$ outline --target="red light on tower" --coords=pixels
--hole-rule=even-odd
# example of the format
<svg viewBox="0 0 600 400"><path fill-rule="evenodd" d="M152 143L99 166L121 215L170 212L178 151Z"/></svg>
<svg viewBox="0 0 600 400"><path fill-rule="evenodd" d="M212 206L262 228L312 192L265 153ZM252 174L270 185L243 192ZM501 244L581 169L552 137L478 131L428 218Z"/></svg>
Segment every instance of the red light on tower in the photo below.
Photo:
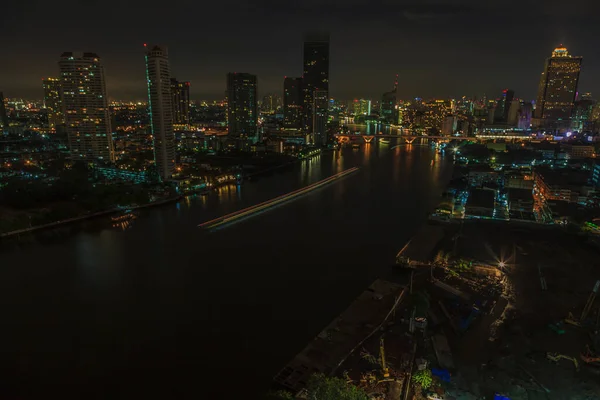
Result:
<svg viewBox="0 0 600 400"><path fill-rule="evenodd" d="M146 47L147 47L147 43L144 43L143 46Z"/></svg>

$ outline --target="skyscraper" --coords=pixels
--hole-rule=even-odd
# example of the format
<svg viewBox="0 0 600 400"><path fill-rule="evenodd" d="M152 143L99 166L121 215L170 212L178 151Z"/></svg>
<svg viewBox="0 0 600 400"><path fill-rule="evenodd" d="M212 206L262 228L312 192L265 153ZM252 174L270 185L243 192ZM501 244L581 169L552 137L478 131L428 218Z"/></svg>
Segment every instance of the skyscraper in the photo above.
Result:
<svg viewBox="0 0 600 400"><path fill-rule="evenodd" d="M396 75L393 90L389 92L384 93L382 97L380 112L380 115L383 121L387 124L396 124L398 120L396 103L397 97L398 75Z"/></svg>
<svg viewBox="0 0 600 400"><path fill-rule="evenodd" d="M239 138L256 139L257 131L257 76L247 73L228 73L227 78L228 110L228 131L230 136Z"/></svg>
<svg viewBox="0 0 600 400"><path fill-rule="evenodd" d="M44 99L45 107L48 112L48 124L50 129L56 130L56 127L64 123L64 118L62 100L62 87L60 79L56 78L47 78L43 79Z"/></svg>
<svg viewBox="0 0 600 400"><path fill-rule="evenodd" d="M303 48L303 81L304 103L304 127L307 132L311 133L314 117L314 112L313 108L314 100L314 92L317 90L329 92L329 35L325 34L319 35L306 35Z"/></svg>
<svg viewBox="0 0 600 400"><path fill-rule="evenodd" d="M59 65L61 74L61 84L63 92L63 107L65 119L65 127L68 138L70 157L75 160L114 162L114 154L103 67L97 54L93 53L81 53L65 52L60 57Z"/></svg>
<svg viewBox="0 0 600 400"><path fill-rule="evenodd" d="M355 99L353 102L352 107L354 116L370 116L371 114L371 107L372 105L371 100L365 99Z"/></svg>
<svg viewBox="0 0 600 400"><path fill-rule="evenodd" d="M312 144L322 146L326 145L328 140L326 128L327 128L328 110L328 90L315 90L313 98L313 120L311 138Z"/></svg>
<svg viewBox="0 0 600 400"><path fill-rule="evenodd" d="M190 114L189 110L190 100L190 82L178 81L174 78L171 78L171 91L172 99L173 121L174 124L185 125L189 125L190 121Z"/></svg>
<svg viewBox="0 0 600 400"><path fill-rule="evenodd" d="M270 114L274 114L276 113L281 101L278 95L271 93L264 96L263 97L261 106L261 110L263 113Z"/></svg>
<svg viewBox="0 0 600 400"><path fill-rule="evenodd" d="M558 121L569 120L572 115L577 89L582 60L582 57L574 57L570 55L565 47L560 46L553 51L551 57L546 60L543 73L540 80L536 105L535 116L541 125L550 126L554 125Z"/></svg>
<svg viewBox="0 0 600 400"><path fill-rule="evenodd" d="M284 82L284 127L296 129L300 129L302 125L303 96L302 93L302 78L285 77Z"/></svg>
<svg viewBox="0 0 600 400"><path fill-rule="evenodd" d="M173 128L173 119L171 82L167 48L156 45L147 47L145 58L148 88L149 110L153 141L155 161L159 175L163 181L171 179L175 166L175 144Z"/></svg>
<svg viewBox="0 0 600 400"><path fill-rule="evenodd" d="M513 101L514 97L514 91L509 89L504 89L502 95L501 101L502 115L502 120L503 122L507 122L512 101Z"/></svg>
<svg viewBox="0 0 600 400"><path fill-rule="evenodd" d="M5 133L7 133L9 124L8 117L6 110L5 99L2 92L0 92L0 128L1 128L0 132Z"/></svg>

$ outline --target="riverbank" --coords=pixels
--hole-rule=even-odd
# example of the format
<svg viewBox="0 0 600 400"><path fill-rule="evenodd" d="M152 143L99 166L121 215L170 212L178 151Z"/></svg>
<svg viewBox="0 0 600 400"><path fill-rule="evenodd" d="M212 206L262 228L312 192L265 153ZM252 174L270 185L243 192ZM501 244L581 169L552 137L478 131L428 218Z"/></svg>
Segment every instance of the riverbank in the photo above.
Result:
<svg viewBox="0 0 600 400"><path fill-rule="evenodd" d="M123 207L115 207L113 208L66 219L6 232L0 233L0 239L6 239L12 237L17 237L20 235L58 227L96 218L112 215L123 211ZM128 209L137 210L169 204L177 202L187 197L199 194L208 193L216 188L232 183L228 181L215 185L210 189L203 189L172 197L151 202L143 205L128 207ZM318 153L269 168L243 175L243 179L248 179L269 173L286 167L290 167L302 161L307 160L331 149L325 149Z"/></svg>

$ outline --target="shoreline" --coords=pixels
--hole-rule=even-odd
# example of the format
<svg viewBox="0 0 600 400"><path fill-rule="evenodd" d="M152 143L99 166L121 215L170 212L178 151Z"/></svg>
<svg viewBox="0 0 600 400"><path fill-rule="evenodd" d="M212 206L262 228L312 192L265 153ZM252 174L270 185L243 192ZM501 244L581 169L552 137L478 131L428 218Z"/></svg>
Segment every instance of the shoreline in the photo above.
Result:
<svg viewBox="0 0 600 400"><path fill-rule="evenodd" d="M63 220L55 221L26 228L23 228L7 232L0 232L0 239L6 239L19 236L20 235L58 227L96 218L107 216L123 211L123 207L116 207L106 210L104 210L89 214L82 215ZM142 205L131 207L127 209L136 210L164 205L177 202L187 197L211 191L232 182L225 182L210 189L204 189L173 197L152 202ZM262 170L253 172L242 177L246 179L286 167L292 166L302 161L307 160L317 155L317 154L307 157L295 160L282 164ZM323 152L331 149L323 149L318 155Z"/></svg>

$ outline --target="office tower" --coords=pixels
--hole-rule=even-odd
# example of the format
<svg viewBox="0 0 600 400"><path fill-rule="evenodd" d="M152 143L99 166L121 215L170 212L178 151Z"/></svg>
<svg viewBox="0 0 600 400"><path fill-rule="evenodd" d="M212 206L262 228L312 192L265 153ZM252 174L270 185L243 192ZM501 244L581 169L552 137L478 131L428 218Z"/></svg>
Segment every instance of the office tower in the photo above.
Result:
<svg viewBox="0 0 600 400"><path fill-rule="evenodd" d="M314 118L313 106L314 102L314 93L316 90L329 91L329 35L325 34L318 34L314 35L306 35L303 48L303 81L304 103L304 127L307 132L311 132Z"/></svg>
<svg viewBox="0 0 600 400"><path fill-rule="evenodd" d="M535 115L541 125L547 125L557 121L565 120L569 120L572 115L582 61L582 57L575 57L570 55L565 47L560 46L553 51L551 57L546 60L539 84Z"/></svg>
<svg viewBox="0 0 600 400"><path fill-rule="evenodd" d="M521 107L521 101L517 99L513 99L510 103L510 105L508 108L507 118L506 121L508 125L513 126L517 126L519 114L519 111Z"/></svg>
<svg viewBox="0 0 600 400"><path fill-rule="evenodd" d="M48 124L50 129L56 130L57 126L64 124L64 116L62 108L62 87L60 79L56 78L47 78L43 79L44 99L45 107L48 113Z"/></svg>
<svg viewBox="0 0 600 400"><path fill-rule="evenodd" d="M328 112L328 90L315 90L313 98L313 119L311 139L313 145L323 146L327 144L328 139L326 130L327 126Z"/></svg>
<svg viewBox="0 0 600 400"><path fill-rule="evenodd" d="M353 103L353 114L356 116L367 116L371 115L371 100L361 99L355 99Z"/></svg>
<svg viewBox="0 0 600 400"><path fill-rule="evenodd" d="M230 136L245 139L256 140L257 130L257 76L247 73L228 73L227 78L228 112L228 131Z"/></svg>
<svg viewBox="0 0 600 400"><path fill-rule="evenodd" d="M383 93L380 109L380 115L382 120L387 124L394 124L398 121L397 112L397 107L396 103L397 99L398 75L396 75L394 86L393 90L389 92Z"/></svg>
<svg viewBox="0 0 600 400"><path fill-rule="evenodd" d="M149 110L153 141L155 162L159 176L163 181L170 180L174 172L175 164L175 143L173 127L173 119L171 81L167 47L154 45L146 48L145 61L148 86Z"/></svg>
<svg viewBox="0 0 600 400"><path fill-rule="evenodd" d="M0 128L2 128L0 132L4 133L4 134L8 133L8 128L9 124L8 117L6 109L5 99L2 92L0 92Z"/></svg>
<svg viewBox="0 0 600 400"><path fill-rule="evenodd" d="M65 52L60 57L59 65L61 74L61 83L63 94L63 108L65 120L65 127L68 138L70 157L75 160L114 162L114 153L103 67L97 54L93 53L81 53Z"/></svg>
<svg viewBox="0 0 600 400"><path fill-rule="evenodd" d="M531 102L526 102L521 105L519 112L517 127L522 130L526 130L531 128L531 123L533 111L533 106Z"/></svg>
<svg viewBox="0 0 600 400"><path fill-rule="evenodd" d="M504 122L508 121L508 116L510 109L510 107L514 97L514 91L509 89L504 89L502 95L501 99L502 121Z"/></svg>
<svg viewBox="0 0 600 400"><path fill-rule="evenodd" d="M300 129L302 125L303 98L302 85L302 78L285 77L284 82L284 96L283 100L284 104L284 128Z"/></svg>
<svg viewBox="0 0 600 400"><path fill-rule="evenodd" d="M263 97L261 106L261 110L263 113L270 114L274 114L278 111L277 110L280 105L281 100L278 95L274 94L268 94L264 96Z"/></svg>
<svg viewBox="0 0 600 400"><path fill-rule="evenodd" d="M575 101L571 128L575 131L579 131L579 132L593 129L592 119L593 110L597 102L590 96L582 96L582 99Z"/></svg>
<svg viewBox="0 0 600 400"><path fill-rule="evenodd" d="M190 82L178 81L174 78L171 78L171 93L173 116L173 123L176 124L189 126L190 122L190 113L189 109L190 101Z"/></svg>

